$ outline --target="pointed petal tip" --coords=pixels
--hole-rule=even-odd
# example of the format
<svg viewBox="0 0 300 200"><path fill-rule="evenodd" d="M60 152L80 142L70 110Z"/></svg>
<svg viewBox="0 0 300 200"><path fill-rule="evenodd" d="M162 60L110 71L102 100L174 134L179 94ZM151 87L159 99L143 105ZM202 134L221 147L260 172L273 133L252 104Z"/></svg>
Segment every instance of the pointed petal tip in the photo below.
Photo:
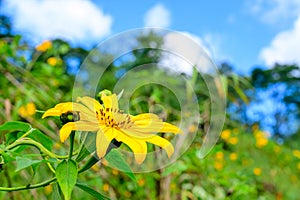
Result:
<svg viewBox="0 0 300 200"><path fill-rule="evenodd" d="M138 165L139 163L139 165L142 164L144 162L146 158L146 154L136 153L134 153L135 159Z"/></svg>

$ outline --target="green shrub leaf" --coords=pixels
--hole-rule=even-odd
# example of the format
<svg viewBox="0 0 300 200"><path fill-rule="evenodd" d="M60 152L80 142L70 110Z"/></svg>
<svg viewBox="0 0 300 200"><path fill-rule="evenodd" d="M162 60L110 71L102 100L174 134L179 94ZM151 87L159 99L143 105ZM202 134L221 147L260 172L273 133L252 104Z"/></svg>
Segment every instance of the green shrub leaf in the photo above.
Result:
<svg viewBox="0 0 300 200"><path fill-rule="evenodd" d="M91 188L86 185L80 183L76 183L76 186L89 194L94 197L98 200L109 200L109 198L103 195Z"/></svg>
<svg viewBox="0 0 300 200"><path fill-rule="evenodd" d="M65 160L58 164L58 165L56 169L56 174L57 180L64 196L65 198L65 200L70 200L72 192L77 180L78 170L75 161L71 160Z"/></svg>
<svg viewBox="0 0 300 200"><path fill-rule="evenodd" d="M121 171L123 171L134 181L136 181L136 178L132 171L130 167L127 163L123 157L123 156L118 150L114 149L112 149L105 157L105 158L108 162L111 167L116 168Z"/></svg>

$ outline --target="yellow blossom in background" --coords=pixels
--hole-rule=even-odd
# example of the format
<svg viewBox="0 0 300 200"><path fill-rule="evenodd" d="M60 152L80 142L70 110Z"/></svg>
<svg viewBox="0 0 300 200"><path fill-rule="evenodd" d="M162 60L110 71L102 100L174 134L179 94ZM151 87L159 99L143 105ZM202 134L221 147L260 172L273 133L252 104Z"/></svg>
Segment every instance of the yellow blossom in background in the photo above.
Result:
<svg viewBox="0 0 300 200"><path fill-rule="evenodd" d="M237 160L237 156L238 157L236 153L232 153L229 155L229 159L233 161Z"/></svg>
<svg viewBox="0 0 300 200"><path fill-rule="evenodd" d="M52 45L51 41L47 40L42 43L36 46L36 50L39 51L44 52L51 48L52 46Z"/></svg>
<svg viewBox="0 0 300 200"><path fill-rule="evenodd" d="M62 145L60 142L56 142L53 147L53 148L59 150L57 149L61 149Z"/></svg>
<svg viewBox="0 0 300 200"><path fill-rule="evenodd" d="M300 151L298 150L293 150L293 154L296 158L300 159Z"/></svg>
<svg viewBox="0 0 300 200"><path fill-rule="evenodd" d="M220 160L224 158L224 153L220 151L218 151L215 156L216 158L216 159Z"/></svg>
<svg viewBox="0 0 300 200"><path fill-rule="evenodd" d="M192 133L196 131L197 131L197 126L193 124L190 126L189 126L188 130L191 134Z"/></svg>
<svg viewBox="0 0 300 200"><path fill-rule="evenodd" d="M231 145L236 145L238 142L238 138L236 137L232 137L228 139L228 143L233 144Z"/></svg>
<svg viewBox="0 0 300 200"><path fill-rule="evenodd" d="M56 66L58 63L58 59L54 57L51 57L47 59L47 63L52 66Z"/></svg>
<svg viewBox="0 0 300 200"><path fill-rule="evenodd" d="M100 170L99 164L97 163L95 164L90 168L94 171L97 172Z"/></svg>
<svg viewBox="0 0 300 200"><path fill-rule="evenodd" d="M112 174L116 176L117 175L119 174L119 171L116 169L112 169Z"/></svg>
<svg viewBox="0 0 300 200"><path fill-rule="evenodd" d="M144 186L145 182L145 180L143 179L139 179L138 182L139 187L140 186Z"/></svg>
<svg viewBox="0 0 300 200"><path fill-rule="evenodd" d="M45 186L44 189L44 193L47 195L51 194L53 190L51 183L50 185Z"/></svg>
<svg viewBox="0 0 300 200"><path fill-rule="evenodd" d="M102 185L104 186L102 187L103 191L107 192L108 191L109 191L110 186L106 183Z"/></svg>
<svg viewBox="0 0 300 200"><path fill-rule="evenodd" d="M214 168L217 170L222 170L224 166L223 162L219 161L216 161L214 164Z"/></svg>
<svg viewBox="0 0 300 200"><path fill-rule="evenodd" d="M258 168L254 168L253 171L254 175L259 176L261 175L262 171L261 169L257 167Z"/></svg>
<svg viewBox="0 0 300 200"><path fill-rule="evenodd" d="M94 99L89 97L81 97L77 98L77 103L73 102L61 103L46 111L42 117L43 118L50 116L67 116L75 114L76 119L63 125L60 131L60 139L62 143L70 136L71 131L75 130L97 132L96 139L96 153L99 158L103 158L107 151L109 145L113 139L126 144L133 152L137 163L140 164L145 160L147 152L147 143L151 143L159 146L164 149L169 157L173 154L174 149L171 143L166 139L156 135L157 132L178 134L183 132L179 128L171 124L162 121L157 115L150 113L146 113L135 116L123 113L123 111L119 110L118 103L118 99L116 94L108 95L102 92L101 97L103 105Z"/></svg>
<svg viewBox="0 0 300 200"><path fill-rule="evenodd" d="M231 132L229 129L225 129L227 130L222 131L221 136L222 139L224 140L228 140L230 138Z"/></svg>
<svg viewBox="0 0 300 200"><path fill-rule="evenodd" d="M36 108L35 104L31 102L31 103L26 104L25 106L21 106L18 110L19 115L25 118L28 117L29 117L35 114L36 112Z"/></svg>
<svg viewBox="0 0 300 200"><path fill-rule="evenodd" d="M268 144L268 140L267 138L269 134L265 132L261 131L257 131L253 133L255 134L254 135L256 140L256 146L259 148L261 148L267 145Z"/></svg>

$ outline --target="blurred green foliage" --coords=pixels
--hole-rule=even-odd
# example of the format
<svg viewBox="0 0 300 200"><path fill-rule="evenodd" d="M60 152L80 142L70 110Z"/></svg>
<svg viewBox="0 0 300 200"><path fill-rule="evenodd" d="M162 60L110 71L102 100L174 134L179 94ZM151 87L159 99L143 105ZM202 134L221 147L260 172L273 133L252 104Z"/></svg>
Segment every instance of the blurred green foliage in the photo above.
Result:
<svg viewBox="0 0 300 200"><path fill-rule="evenodd" d="M123 172L103 166L95 165L91 170L79 175L80 180L85 184L113 199L269 199L298 199L300 164L300 154L298 142L294 139L282 144L278 144L274 141L254 123L244 125L237 120L233 120L229 111L225 126L220 139L210 154L204 159L198 158L203 134L208 128L211 112L209 94L203 78L195 72L191 76L183 75L193 87L198 100L201 116L201 122L199 126L191 126L187 128L189 132L199 131L188 151L178 160L166 168L149 173L136 174L136 182ZM3 24L0 41L0 124L10 121L19 121L28 122L38 131L34 139L40 141L56 154L64 153L68 144L61 144L59 140L58 131L61 125L58 119L41 120L41 114L35 110L46 110L58 103L72 100L72 90L75 78L73 72L77 70L70 62L76 59L80 65L89 52L81 48L75 48L63 40L54 40L44 46L34 47L24 41L20 35L11 35L9 23L2 17ZM263 88L280 81L290 84L292 93L287 94L284 99L287 103L292 102L299 107L299 91L292 86L300 80L292 76L287 73L298 68L296 66L277 66L273 69L267 70L258 69L254 70L251 77L243 77L232 73L229 65L221 67L221 79L228 99L227 106L236 105L242 114L247 106L255 97L255 90L253 86ZM26 185L47 179L52 172L46 167L46 163L38 162L36 158L37 151L28 147L20 148L13 152L4 152L0 157L0 186L13 186ZM131 103L129 109L133 114L147 112L152 105L162 104L168 113L160 113L160 108L155 106L154 111L163 118L167 116L167 121L175 121L180 120L180 105L172 92L158 84L142 86L135 91L130 98ZM132 52L133 60L124 62L121 67L112 61L105 71L97 87L97 91L104 89L113 90L116 83L122 75L138 66L157 62L161 54L156 48L162 45L162 39L153 33L137 37L137 46L141 48L150 41L156 41L152 49L140 49ZM5 192L0 192L0 199L60 199L60 192L56 183L45 187L29 191ZM135 74L137 80L150 76L154 79L166 81L183 88L181 95L185 95L190 98L191 94L179 80L174 79L172 74L166 74L165 71L156 69L154 74L142 70ZM102 61L113 60L114 56L101 52L93 51L94 57L99 57L98 62L85 61L96 67L88 72L92 74L98 71ZM0 131L0 146L5 142L9 143L16 137L14 133L8 134L4 131ZM81 190L75 189L73 195L74 199L86 199L85 185L80 185ZM18 168L18 165L26 166L24 162L32 167ZM297 140L299 135L293 135ZM124 85L128 85L125 80Z"/></svg>

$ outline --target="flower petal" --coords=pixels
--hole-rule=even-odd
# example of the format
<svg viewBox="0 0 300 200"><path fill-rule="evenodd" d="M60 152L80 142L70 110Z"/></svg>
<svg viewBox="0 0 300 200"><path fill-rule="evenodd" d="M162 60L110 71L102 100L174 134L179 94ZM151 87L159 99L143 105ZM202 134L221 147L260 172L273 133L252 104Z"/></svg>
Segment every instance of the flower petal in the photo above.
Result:
<svg viewBox="0 0 300 200"><path fill-rule="evenodd" d="M131 116L132 120L134 121L145 120L158 121L162 121L156 114L150 113L142 113L144 114L140 114L135 116Z"/></svg>
<svg viewBox="0 0 300 200"><path fill-rule="evenodd" d="M145 160L147 152L147 145L145 141L132 138L121 132L116 136L116 140L120 142L121 141L127 145L133 152L135 157L136 162L139 164L140 164Z"/></svg>
<svg viewBox="0 0 300 200"><path fill-rule="evenodd" d="M72 130L89 131L97 131L99 129L99 125L95 123L80 121L76 121L78 122L69 122L63 126L60 130L60 138L61 142L64 142L69 136Z"/></svg>
<svg viewBox="0 0 300 200"><path fill-rule="evenodd" d="M108 96L104 94L101 97L101 99L103 102L105 108L112 108L113 110L116 109L118 110L119 109L118 104L118 99L116 94L110 95Z"/></svg>
<svg viewBox="0 0 300 200"><path fill-rule="evenodd" d="M110 143L114 138L114 129L112 128L109 128L105 129L101 129L97 132L96 141L96 145L97 155L99 158L103 158L104 157L106 153Z"/></svg>
<svg viewBox="0 0 300 200"><path fill-rule="evenodd" d="M51 116L60 116L61 114L60 109L55 108L51 108L49 109L43 114L42 118L45 118Z"/></svg>
<svg viewBox="0 0 300 200"><path fill-rule="evenodd" d="M141 120L137 122L135 122L133 127L131 127L132 130L140 132L168 132L176 134L178 133L182 133L182 131L176 126L166 122L160 122L154 121L156 122L152 122L145 120Z"/></svg>
<svg viewBox="0 0 300 200"><path fill-rule="evenodd" d="M171 157L172 153L173 155L174 150L173 145L167 140L159 136L155 135L152 136L145 139L145 140L150 143L157 145L163 148L167 153L168 157Z"/></svg>
<svg viewBox="0 0 300 200"><path fill-rule="evenodd" d="M99 102L92 98L87 96L83 96L85 97L79 97L77 98L77 102L80 102L90 109L90 110L94 112L95 111L100 111L98 110L103 109L103 107Z"/></svg>

